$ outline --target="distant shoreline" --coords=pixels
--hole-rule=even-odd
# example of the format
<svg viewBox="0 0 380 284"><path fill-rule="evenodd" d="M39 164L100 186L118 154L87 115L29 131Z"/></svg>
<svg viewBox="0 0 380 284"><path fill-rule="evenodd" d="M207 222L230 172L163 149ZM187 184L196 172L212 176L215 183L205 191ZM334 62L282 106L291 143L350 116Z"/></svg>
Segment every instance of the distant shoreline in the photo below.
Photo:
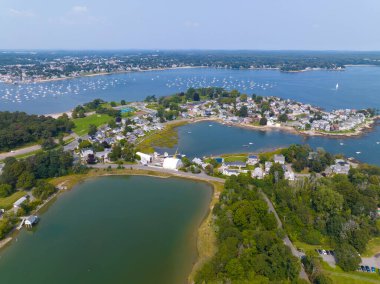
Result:
<svg viewBox="0 0 380 284"><path fill-rule="evenodd" d="M254 130L265 131L269 131L278 130L286 132L297 135L301 135L307 137L319 136L338 139L340 138L344 138L359 137L363 135L368 131L372 131L377 122L380 120L380 116L376 116L353 131L345 133L324 132L308 130L309 131L301 131L294 128L290 126L267 126L269 125L259 126L250 124L228 123L218 118L200 118L192 120L191 119L187 120L191 123L196 123L206 121L214 121L224 125L242 128Z"/></svg>

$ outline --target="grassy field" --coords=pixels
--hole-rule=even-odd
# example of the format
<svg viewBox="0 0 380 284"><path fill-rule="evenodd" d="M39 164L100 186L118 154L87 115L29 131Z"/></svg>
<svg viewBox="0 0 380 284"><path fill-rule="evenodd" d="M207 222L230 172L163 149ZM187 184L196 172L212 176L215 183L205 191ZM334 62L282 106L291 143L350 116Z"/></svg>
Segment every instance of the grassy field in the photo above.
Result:
<svg viewBox="0 0 380 284"><path fill-rule="evenodd" d="M90 123L98 127L107 123L113 118L109 116L104 114L94 114L83 118L78 118L73 120L75 127L73 130L77 135L81 136L87 134L89 127Z"/></svg>
<svg viewBox="0 0 380 284"><path fill-rule="evenodd" d="M322 268L325 273L333 280L333 283L341 284L361 284L380 283L380 275L376 273L356 272L344 272L341 268L337 267L334 268L324 262L322 262Z"/></svg>
<svg viewBox="0 0 380 284"><path fill-rule="evenodd" d="M369 257L373 256L378 253L380 252L380 237L375 238L371 239L368 243L365 252L361 255L364 257Z"/></svg>
<svg viewBox="0 0 380 284"><path fill-rule="evenodd" d="M137 143L137 150L146 153L154 153L154 147L166 147L171 148L178 144L178 133L176 129L178 127L188 123L185 121L179 121L166 125L164 129L160 131L156 131L152 132L145 137L143 137L141 141Z"/></svg>
<svg viewBox="0 0 380 284"><path fill-rule="evenodd" d="M237 161L242 162L246 162L247 160L248 154L225 154L220 156L223 157L225 162L235 162Z"/></svg>
<svg viewBox="0 0 380 284"><path fill-rule="evenodd" d="M15 193L10 196L4 198L0 198L0 208L8 210L7 209L13 208L12 207L14 203L15 202L22 197L26 195L26 192L24 191L16 191Z"/></svg>

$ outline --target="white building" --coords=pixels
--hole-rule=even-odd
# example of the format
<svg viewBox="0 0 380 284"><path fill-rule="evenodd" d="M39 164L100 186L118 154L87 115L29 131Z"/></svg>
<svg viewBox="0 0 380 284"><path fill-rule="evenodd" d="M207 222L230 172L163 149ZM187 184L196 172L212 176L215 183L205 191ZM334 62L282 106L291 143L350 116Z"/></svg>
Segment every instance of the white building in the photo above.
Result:
<svg viewBox="0 0 380 284"><path fill-rule="evenodd" d="M282 155L274 155L274 162L277 163L281 164L281 165L285 164L285 157Z"/></svg>
<svg viewBox="0 0 380 284"><path fill-rule="evenodd" d="M165 158L163 164L163 168L173 170L177 170L182 167L183 167L183 164L181 160L177 158L173 158L167 157L169 158Z"/></svg>
<svg viewBox="0 0 380 284"><path fill-rule="evenodd" d="M254 165L258 163L259 161L259 160L258 156L254 155L249 155L251 156L248 156L247 164L250 165Z"/></svg>
<svg viewBox="0 0 380 284"><path fill-rule="evenodd" d="M254 169L252 173L252 178L262 179L264 176L264 171L259 167L258 167Z"/></svg>
<svg viewBox="0 0 380 284"><path fill-rule="evenodd" d="M150 163L152 162L153 158L151 155L140 152L137 152L136 155L140 157L141 163L145 164Z"/></svg>
<svg viewBox="0 0 380 284"><path fill-rule="evenodd" d="M21 204L23 204L27 199L27 197L25 196L23 197L22 197L16 201L13 205L14 208L20 208Z"/></svg>

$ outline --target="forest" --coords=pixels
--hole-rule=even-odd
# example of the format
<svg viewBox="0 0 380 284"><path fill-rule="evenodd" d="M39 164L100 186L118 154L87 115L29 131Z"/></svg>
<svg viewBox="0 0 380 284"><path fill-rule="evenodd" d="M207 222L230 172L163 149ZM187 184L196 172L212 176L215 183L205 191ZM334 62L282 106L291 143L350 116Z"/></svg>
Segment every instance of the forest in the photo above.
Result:
<svg viewBox="0 0 380 284"><path fill-rule="evenodd" d="M39 142L42 140L57 137L65 133L69 133L74 126L73 121L72 123L66 114L56 119L46 116L30 115L23 112L0 112L0 151L7 151L30 143Z"/></svg>

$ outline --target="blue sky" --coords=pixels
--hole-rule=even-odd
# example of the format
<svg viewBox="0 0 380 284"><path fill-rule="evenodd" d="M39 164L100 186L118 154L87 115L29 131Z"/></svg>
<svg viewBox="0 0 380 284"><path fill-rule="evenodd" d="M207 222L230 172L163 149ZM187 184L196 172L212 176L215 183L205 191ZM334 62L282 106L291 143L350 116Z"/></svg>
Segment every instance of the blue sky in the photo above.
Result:
<svg viewBox="0 0 380 284"><path fill-rule="evenodd" d="M0 49L187 49L269 49L273 50L290 49L313 50L380 50L380 0L208 0L69 0L0 0Z"/></svg>

